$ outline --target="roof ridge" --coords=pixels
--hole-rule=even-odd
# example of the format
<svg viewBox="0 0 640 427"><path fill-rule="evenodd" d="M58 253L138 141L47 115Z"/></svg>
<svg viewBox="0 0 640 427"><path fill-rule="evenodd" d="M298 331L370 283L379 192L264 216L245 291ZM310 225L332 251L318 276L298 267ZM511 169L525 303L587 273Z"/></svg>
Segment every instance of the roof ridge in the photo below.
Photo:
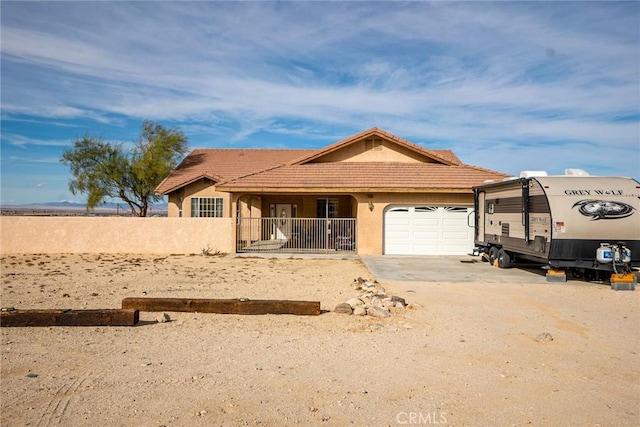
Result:
<svg viewBox="0 0 640 427"><path fill-rule="evenodd" d="M291 165L304 162L316 158L320 155L329 153L338 149L343 146L368 134L378 131L378 128L375 127L368 129L351 136L342 139L318 150L315 154L307 156L302 157L293 161L288 163Z"/></svg>
<svg viewBox="0 0 640 427"><path fill-rule="evenodd" d="M398 142L400 142L414 148L427 153L436 157L436 158L455 165L456 163L439 155L436 150L430 149L418 144L393 134L387 131L378 128L378 132L382 133L394 139ZM455 155L455 154L452 150L448 149L451 153ZM463 162L458 162L459 165Z"/></svg>
<svg viewBox="0 0 640 427"><path fill-rule="evenodd" d="M320 150L313 154L299 158L288 163L290 165L309 161L330 153L336 151L341 148L367 136L376 133L388 139L433 159L440 161L445 164L452 165L460 164L460 161L456 162L453 160L445 158L432 150L407 140L378 127L373 127L338 141ZM456 154L451 151L452 154Z"/></svg>

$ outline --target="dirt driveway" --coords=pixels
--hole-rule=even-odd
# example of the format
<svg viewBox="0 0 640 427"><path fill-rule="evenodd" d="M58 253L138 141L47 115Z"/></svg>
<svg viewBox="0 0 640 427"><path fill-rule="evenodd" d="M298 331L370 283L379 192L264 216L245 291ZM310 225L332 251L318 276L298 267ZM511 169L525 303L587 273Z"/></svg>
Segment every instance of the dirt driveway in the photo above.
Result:
<svg viewBox="0 0 640 427"><path fill-rule="evenodd" d="M142 313L139 327L1 328L1 421L2 426L43 425L237 426L328 425L334 426L441 425L640 425L639 292L616 292L603 285L572 283L550 286L534 278L531 283L521 283L379 280L389 293L406 298L414 307L384 320L331 313L315 316L246 316L169 313L173 322L156 324L154 313ZM357 294L351 285L354 278L372 276L360 260L243 259L196 256L19 255L1 257L2 305L23 308L116 308L125 296L169 296L203 298L254 298L319 300L327 310Z"/></svg>

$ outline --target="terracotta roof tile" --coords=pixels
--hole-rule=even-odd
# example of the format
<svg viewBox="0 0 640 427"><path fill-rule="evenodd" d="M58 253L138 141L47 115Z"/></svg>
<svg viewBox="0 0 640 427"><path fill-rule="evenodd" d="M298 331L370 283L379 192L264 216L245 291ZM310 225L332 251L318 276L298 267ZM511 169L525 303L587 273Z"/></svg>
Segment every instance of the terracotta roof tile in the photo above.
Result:
<svg viewBox="0 0 640 427"><path fill-rule="evenodd" d="M220 190L259 189L266 191L284 191L294 189L324 188L329 189L374 189L394 191L405 190L428 190L441 189L445 190L466 189L470 191L473 186L481 184L488 179L501 180L508 175L468 165L448 165L432 163L354 163L344 162L342 163L310 163L299 165L288 165L228 181L219 186Z"/></svg>
<svg viewBox="0 0 640 427"><path fill-rule="evenodd" d="M459 165L463 164L462 163L458 157L457 157L453 151L449 150L429 150L435 153L442 158L447 160L454 164Z"/></svg>
<svg viewBox="0 0 640 427"><path fill-rule="evenodd" d="M303 155L307 155L318 150L256 149L196 149L191 152L174 171L157 186L155 190L157 194L166 194L188 184L203 178L208 178L216 182L222 182L260 171L279 166Z"/></svg>

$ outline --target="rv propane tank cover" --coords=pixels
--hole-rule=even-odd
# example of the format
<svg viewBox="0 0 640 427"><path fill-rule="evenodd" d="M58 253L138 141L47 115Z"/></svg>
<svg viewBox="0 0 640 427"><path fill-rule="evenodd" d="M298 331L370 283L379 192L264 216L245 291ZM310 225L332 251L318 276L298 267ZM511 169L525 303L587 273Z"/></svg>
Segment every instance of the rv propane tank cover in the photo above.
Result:
<svg viewBox="0 0 640 427"><path fill-rule="evenodd" d="M596 254L596 258L598 262L603 263L608 263L612 262L613 258L613 254L612 249L610 245L606 243L601 243L600 247L597 249Z"/></svg>
<svg viewBox="0 0 640 427"><path fill-rule="evenodd" d="M617 244L619 245L614 245L612 246L613 252L613 257L616 262L630 263L631 261L631 251L623 245L621 244Z"/></svg>

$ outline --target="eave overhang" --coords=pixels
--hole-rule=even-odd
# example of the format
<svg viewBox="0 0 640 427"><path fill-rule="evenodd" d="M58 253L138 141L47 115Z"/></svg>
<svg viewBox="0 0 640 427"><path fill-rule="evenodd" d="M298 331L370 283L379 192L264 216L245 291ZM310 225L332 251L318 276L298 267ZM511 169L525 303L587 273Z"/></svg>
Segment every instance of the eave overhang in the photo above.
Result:
<svg viewBox="0 0 640 427"><path fill-rule="evenodd" d="M339 193L344 194L367 193L449 193L472 194L472 188L409 188L387 187L368 187L364 188L342 187L329 188L327 187L322 188L304 187L280 187L276 188L262 187L242 187L238 186L228 187L222 185L215 188L219 191L231 193L279 194L334 194Z"/></svg>
<svg viewBox="0 0 640 427"><path fill-rule="evenodd" d="M202 173L202 174L195 176L188 180L180 182L178 185L169 188L162 191L158 191L158 188L161 188L166 180L166 179L157 186L154 192L157 195L163 196L169 194L189 185L202 179L208 179L212 181L214 185L218 183L223 181L223 178L217 175L209 173Z"/></svg>

